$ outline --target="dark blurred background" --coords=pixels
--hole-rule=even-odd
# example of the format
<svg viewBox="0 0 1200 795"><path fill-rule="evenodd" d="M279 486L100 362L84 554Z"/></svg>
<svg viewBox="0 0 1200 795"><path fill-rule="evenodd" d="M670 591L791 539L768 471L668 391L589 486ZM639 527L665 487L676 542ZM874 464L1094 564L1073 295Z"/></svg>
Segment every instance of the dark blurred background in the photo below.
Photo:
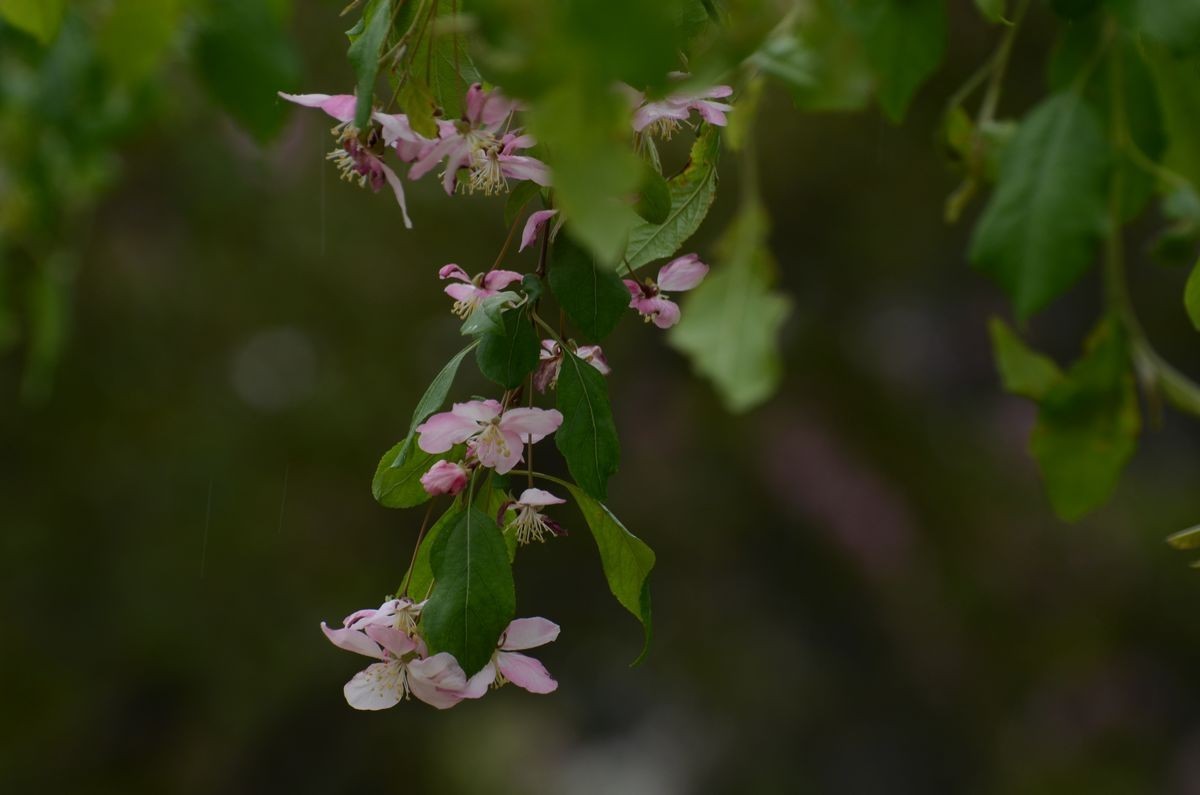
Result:
<svg viewBox="0 0 1200 795"><path fill-rule="evenodd" d="M1033 407L999 391L984 322L1007 308L997 289L964 263L967 228L942 225L940 204L956 182L932 140L940 103L978 64L997 35L964 3L955 12L948 61L899 129L871 113L801 116L771 93L757 134L775 252L796 308L783 337L788 372L780 394L752 415L731 417L654 328L627 319L607 347L624 456L610 505L659 555L653 583L657 637L647 663L631 670L641 632L608 594L593 543L574 512L561 512L571 536L525 549L517 562L519 615L546 615L564 627L558 642L538 652L561 685L550 697L507 688L443 714L414 701L375 715L349 709L340 687L365 662L328 645L317 624L379 602L401 579L423 511L387 511L370 497L377 458L402 435L415 400L461 340L435 272L450 260L474 271L490 263L504 236L501 201L446 197L432 178L409 188L416 229L405 232L392 199L343 184L325 161L330 121L316 112L295 111L278 141L263 149L222 116L186 78L164 72L160 119L135 131L120 148L119 180L88 218L58 378L40 403L21 398L22 356L0 360L0 683L0 788L7 792L345 792L648 793L761 792L1200 793L1200 577L1162 538L1199 520L1200 425L1171 414L1150 431L1111 505L1073 527L1054 520L1025 447ZM1178 298L1184 274L1151 265L1142 253L1156 219L1130 241L1136 298L1158 347L1194 374L1200 358ZM291 24L304 60L302 91L344 92L351 82L336 4L299 2ZM1026 330L1034 343L1068 360L1098 313L1099 285L1089 279ZM1005 106L1015 115L1042 93L1050 33L1035 21L1018 42ZM737 201L725 190L696 244L705 253ZM456 395L484 388L474 375L459 380Z"/></svg>

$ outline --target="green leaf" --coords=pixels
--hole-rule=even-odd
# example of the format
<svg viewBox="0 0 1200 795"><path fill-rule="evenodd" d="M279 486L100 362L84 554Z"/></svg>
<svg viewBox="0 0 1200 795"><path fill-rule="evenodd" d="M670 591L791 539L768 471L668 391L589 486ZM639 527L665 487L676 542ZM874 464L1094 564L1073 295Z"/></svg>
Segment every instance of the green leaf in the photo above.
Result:
<svg viewBox="0 0 1200 795"><path fill-rule="evenodd" d="M414 557L411 568L401 589L411 596L414 601L422 601L430 591L434 583L434 575L430 559L430 551L447 528L455 525L464 514L461 496L454 501L449 509L428 529Z"/></svg>
<svg viewBox="0 0 1200 795"><path fill-rule="evenodd" d="M560 234L555 242L549 274L550 287L564 311L586 339L596 342L600 341L610 333L628 310L631 294L614 271L596 265L593 257L566 234Z"/></svg>
<svg viewBox="0 0 1200 795"><path fill-rule="evenodd" d="M62 23L67 4L65 0L0 0L0 17L15 27L33 36L44 45L49 43L55 38Z"/></svg>
<svg viewBox="0 0 1200 795"><path fill-rule="evenodd" d="M655 563L655 555L648 545L628 531L606 507L577 486L567 485L568 489L575 500L598 546L604 573L611 591L621 605L642 623L644 630L643 649L634 664L640 663L648 651L652 635L651 604L648 577Z"/></svg>
<svg viewBox="0 0 1200 795"><path fill-rule="evenodd" d="M1195 328L1200 332L1200 263L1198 263L1192 271L1186 284L1184 301L1188 316Z"/></svg>
<svg viewBox="0 0 1200 795"><path fill-rule="evenodd" d="M503 327L502 315L507 305L520 299L520 295L513 291L504 291L492 296L487 297L477 305L463 323L460 329L462 335L469 336L502 331Z"/></svg>
<svg viewBox="0 0 1200 795"><path fill-rule="evenodd" d="M689 356L696 370L713 382L727 407L734 412L745 411L767 399L778 386L782 370L777 339L780 327L791 311L791 300L771 288L777 268L767 248L768 223L763 207L748 201L717 246L718 262L710 276L688 295L683 304L680 323L671 330L668 338L671 344Z"/></svg>
<svg viewBox="0 0 1200 795"><path fill-rule="evenodd" d="M357 77L355 127L366 130L371 114L380 58L389 30L391 20L392 0L368 0L359 23L346 34L351 40L347 55Z"/></svg>
<svg viewBox="0 0 1200 795"><path fill-rule="evenodd" d="M974 0L976 6L982 15L989 21L995 23L1003 20L1006 9L1006 0Z"/></svg>
<svg viewBox="0 0 1200 795"><path fill-rule="evenodd" d="M795 34L790 32L784 32L769 38L747 61L765 73L782 81L791 88L810 88L814 83L814 55Z"/></svg>
<svg viewBox="0 0 1200 795"><path fill-rule="evenodd" d="M671 209L671 195L666 181L660 173L649 163L644 163L641 183L639 187L639 197L634 209L643 220L651 224L663 224L667 219Z"/></svg>
<svg viewBox="0 0 1200 795"><path fill-rule="evenodd" d="M1106 501L1114 489L1120 474L1134 451L1141 422L1135 383L1124 333L1115 319L1107 317L1091 336L1084 357L1074 364L1065 377L1049 388L1040 404L1038 419L1030 439L1030 448L1038 463L1054 510L1063 520L1074 521Z"/></svg>
<svg viewBox="0 0 1200 795"><path fill-rule="evenodd" d="M399 92L398 99L401 110L407 117L413 131L429 139L435 139L439 136L436 118L437 104L428 86L415 75L410 75Z"/></svg>
<svg viewBox="0 0 1200 795"><path fill-rule="evenodd" d="M641 223L631 230L625 256L628 266L635 269L654 260L668 257L675 253L698 228L707 214L715 196L720 139L718 128L707 125L692 147L689 162L683 172L667 181L671 199L670 213L662 224Z"/></svg>
<svg viewBox="0 0 1200 795"><path fill-rule="evenodd" d="M879 102L888 118L897 123L901 121L916 90L942 61L947 39L947 20L945 0L863 0L857 6L867 58L876 76Z"/></svg>
<svg viewBox="0 0 1200 795"><path fill-rule="evenodd" d="M479 671L490 659L504 630L515 613L515 590L505 542L494 519L470 505L453 523L440 532L430 549L430 562L435 584L432 594L422 614L422 629L431 653L448 652L455 657L468 677Z"/></svg>
<svg viewBox="0 0 1200 795"><path fill-rule="evenodd" d="M527 180L516 184L510 192L504 208L504 223L506 228L510 227L516 222L528 203L540 193L541 187L535 182Z"/></svg>
<svg viewBox="0 0 1200 795"><path fill-rule="evenodd" d="M1169 143L1163 164L1190 180L1193 186L1200 187L1200 56L1185 58L1175 56L1164 47L1147 45L1143 48L1154 76L1163 113Z"/></svg>
<svg viewBox="0 0 1200 795"><path fill-rule="evenodd" d="M484 376L507 389L514 389L522 384L524 380L538 365L540 350L540 341L525 311L515 310L504 313L501 318L502 328L482 335L476 354L477 363Z"/></svg>
<svg viewBox="0 0 1200 795"><path fill-rule="evenodd" d="M185 0L123 0L115 4L101 23L96 35L98 52L119 81L136 82L149 77L158 67L176 35Z"/></svg>
<svg viewBox="0 0 1200 795"><path fill-rule="evenodd" d="M1018 316L1023 318L1043 307L1074 283L1093 262L1096 243L1105 225L1108 154L1103 129L1095 113L1076 93L1064 92L1050 96L1029 115L1004 153L996 189L974 231L969 257L976 266L993 276L1012 297Z"/></svg>
<svg viewBox="0 0 1200 795"><path fill-rule="evenodd" d="M434 378L414 410L410 424L409 435L413 433L416 427L443 405L447 397L458 369L464 357L475 347L476 343L471 343L460 351L446 363Z"/></svg>
<svg viewBox="0 0 1200 795"><path fill-rule="evenodd" d="M555 435L556 445L564 457L572 477L587 492L598 499L605 499L607 479L617 471L619 458L619 443L604 377L590 365L571 353L564 351L557 389L557 407L563 415L563 423Z"/></svg>
<svg viewBox="0 0 1200 795"><path fill-rule="evenodd" d="M1162 43L1176 53L1197 52L1200 48L1200 4L1194 0L1136 0L1136 18L1138 26L1145 35Z"/></svg>
<svg viewBox="0 0 1200 795"><path fill-rule="evenodd" d="M1064 377L1053 360L1029 348L1013 331L1008 325L998 318L992 318L989 324L993 352L1005 391L1036 400L1042 399L1051 388Z"/></svg>
<svg viewBox="0 0 1200 795"><path fill-rule="evenodd" d="M283 19L268 4L241 0L212 0L207 23L196 36L195 51L197 69L208 91L223 108L260 142L268 141L281 129L288 108L277 97L277 91L295 86L299 81L299 60L294 50L293 39L285 31Z"/></svg>
<svg viewBox="0 0 1200 795"><path fill-rule="evenodd" d="M426 78L430 93L434 101L443 109L445 118L457 118L463 115L465 94L470 85L483 81L472 59L464 36L453 23L451 13L456 4L438 4L438 19L432 25L449 24L450 31L432 30L422 40L412 54L412 64L423 71L427 62L430 66Z"/></svg>
<svg viewBox="0 0 1200 795"><path fill-rule="evenodd" d="M818 12L800 16L798 33L804 45L812 54L810 68L812 82L808 85L793 85L792 94L798 109L817 111L856 111L864 109L870 100L874 86L873 72L857 30L856 10L840 0L811 0Z"/></svg>

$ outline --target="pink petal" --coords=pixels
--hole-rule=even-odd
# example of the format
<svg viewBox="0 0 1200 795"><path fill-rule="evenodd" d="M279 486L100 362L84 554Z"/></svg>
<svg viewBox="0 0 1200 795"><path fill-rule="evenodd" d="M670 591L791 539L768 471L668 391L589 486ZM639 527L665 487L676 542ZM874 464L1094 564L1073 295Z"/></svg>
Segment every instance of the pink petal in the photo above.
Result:
<svg viewBox="0 0 1200 795"><path fill-rule="evenodd" d="M408 173L409 179L416 180L432 169L454 149L464 145L461 137L456 134L450 137L442 139L414 162Z"/></svg>
<svg viewBox="0 0 1200 795"><path fill-rule="evenodd" d="M391 187L402 211L402 215L405 227L411 229L413 225L407 211L405 196L402 183L400 179L390 167L380 162L380 165L386 180Z"/></svg>
<svg viewBox="0 0 1200 795"><path fill-rule="evenodd" d="M479 400L453 404L452 411L457 416L480 422L488 422L501 414L501 405L498 400L490 399L488 400Z"/></svg>
<svg viewBox="0 0 1200 795"><path fill-rule="evenodd" d="M723 98L731 96L733 93L733 88L728 85L719 85L713 87L704 93L704 96L712 98Z"/></svg>
<svg viewBox="0 0 1200 795"><path fill-rule="evenodd" d="M666 329L676 324L680 317L679 306L669 299L660 296L650 300L655 304L655 308L652 313L654 325L661 329Z"/></svg>
<svg viewBox="0 0 1200 795"><path fill-rule="evenodd" d="M639 132L651 124L661 119L668 118L683 121L687 119L689 114L685 106L681 106L668 101L649 103L640 108L634 115L633 122L633 129Z"/></svg>
<svg viewBox="0 0 1200 795"><path fill-rule="evenodd" d="M443 288L445 293L454 299L468 304L482 299L482 291L473 284L453 283Z"/></svg>
<svg viewBox="0 0 1200 795"><path fill-rule="evenodd" d="M483 668L469 679L460 693L463 698L476 699L486 694L496 677L496 667L490 660Z"/></svg>
<svg viewBox="0 0 1200 795"><path fill-rule="evenodd" d="M479 431L478 423L468 417L464 417L452 411L435 414L415 429L418 434L418 447L426 453L437 454L449 451L454 445L463 443Z"/></svg>
<svg viewBox="0 0 1200 795"><path fill-rule="evenodd" d="M630 306L644 316L651 316L658 310L659 304L658 296L646 297L639 292L631 299Z"/></svg>
<svg viewBox="0 0 1200 795"><path fill-rule="evenodd" d="M377 111L372 114L372 119L379 123L382 129L385 145L391 146L400 142L405 142L423 145L434 143L413 131L407 117L403 114L387 114Z"/></svg>
<svg viewBox="0 0 1200 795"><path fill-rule="evenodd" d="M516 619L511 621L502 637L500 648L506 651L524 650L541 646L556 640L560 632L560 626L542 617Z"/></svg>
<svg viewBox="0 0 1200 795"><path fill-rule="evenodd" d="M537 507L558 504L564 504L566 500L559 498L551 493L542 489L534 488L526 488L518 498L517 502L523 505L533 506Z"/></svg>
<svg viewBox="0 0 1200 795"><path fill-rule="evenodd" d="M591 345L589 346L581 346L576 350L576 355L588 363L603 375L607 375L611 373L611 369L603 352L599 345Z"/></svg>
<svg viewBox="0 0 1200 795"><path fill-rule="evenodd" d="M444 280L448 278L453 278L467 283L471 283L472 279L461 267L456 264L451 263L444 266L438 271L438 278Z"/></svg>
<svg viewBox="0 0 1200 795"><path fill-rule="evenodd" d="M468 685L465 674L453 656L445 652L420 660L414 660L408 664L409 675L408 681L411 692L420 700L439 709L446 709L455 705L464 698L461 691Z"/></svg>
<svg viewBox="0 0 1200 795"><path fill-rule="evenodd" d="M499 155L498 160L502 173L507 178L520 181L528 180L544 187L551 185L551 179L549 169L542 161L532 157L508 155Z"/></svg>
<svg viewBox="0 0 1200 795"><path fill-rule="evenodd" d="M542 694L547 694L556 690L558 685L540 661L518 653L501 651L496 653L495 657L497 666L501 674L512 683L531 693Z"/></svg>
<svg viewBox="0 0 1200 795"><path fill-rule="evenodd" d="M486 467L493 468L497 474L506 474L521 460L523 449L522 440L516 433L502 429L499 434L480 435L476 449L477 455L481 464Z"/></svg>
<svg viewBox="0 0 1200 795"><path fill-rule="evenodd" d="M705 121L715 126L727 126L727 118L723 110L732 109L728 106L717 103L702 102L693 103L692 107L696 109Z"/></svg>
<svg viewBox="0 0 1200 795"><path fill-rule="evenodd" d="M328 639L337 647L366 656L385 660L385 655L380 646L360 631L347 628L334 630L329 628L323 621L320 627Z"/></svg>
<svg viewBox="0 0 1200 795"><path fill-rule="evenodd" d="M660 289L669 292L678 292L692 289L700 283L709 271L709 266L700 261L697 254L692 253L676 258L661 268L658 274L657 282Z"/></svg>
<svg viewBox="0 0 1200 795"><path fill-rule="evenodd" d="M395 661L372 664L354 676L344 687L344 696L351 707L361 710L382 710L393 706L403 699L403 691L402 678L404 674L403 664Z"/></svg>
<svg viewBox="0 0 1200 795"><path fill-rule="evenodd" d="M364 631L369 638L377 643L389 652L395 657L400 658L416 649L416 644L410 636L392 627L374 624L366 627Z"/></svg>
<svg viewBox="0 0 1200 795"><path fill-rule="evenodd" d="M544 393L556 383L560 373L562 361L558 355L552 355L547 358L544 350L541 361L533 377L534 386L539 392Z"/></svg>
<svg viewBox="0 0 1200 795"><path fill-rule="evenodd" d="M555 215L558 211L553 209L534 212L530 215L523 229L521 243L518 251L522 251L534 242L539 232L549 219Z"/></svg>
<svg viewBox="0 0 1200 795"><path fill-rule="evenodd" d="M460 463L443 460L438 461L419 479L426 493L434 496L445 494L454 495L462 491L468 484L468 471Z"/></svg>
<svg viewBox="0 0 1200 795"><path fill-rule="evenodd" d="M278 95L288 101L308 107L316 107L321 109L329 115L342 122L348 122L354 119L356 108L356 97L351 95L304 94L295 95L278 91Z"/></svg>
<svg viewBox="0 0 1200 795"><path fill-rule="evenodd" d="M557 342L552 339L543 339L541 342L541 350L538 357L543 361L559 357L559 347Z"/></svg>
<svg viewBox="0 0 1200 795"><path fill-rule="evenodd" d="M563 421L563 415L557 410L553 409L547 410L536 408L516 408L505 412L500 421L500 428L506 432L512 432L520 435L522 441L535 443L556 431Z"/></svg>
<svg viewBox="0 0 1200 795"><path fill-rule="evenodd" d="M510 133L502 138L502 153L506 155L511 155L517 150L530 148L536 145L536 140L533 136L528 134L516 135Z"/></svg>
<svg viewBox="0 0 1200 795"><path fill-rule="evenodd" d="M497 269L486 272L483 278L482 283L483 288L490 291L499 291L504 289L515 282L519 282L524 278L523 274L507 270L501 270Z"/></svg>
<svg viewBox="0 0 1200 795"><path fill-rule="evenodd" d="M629 279L623 279L623 282L633 298L641 298L644 294L641 285L636 281ZM633 307L632 302L629 306Z"/></svg>

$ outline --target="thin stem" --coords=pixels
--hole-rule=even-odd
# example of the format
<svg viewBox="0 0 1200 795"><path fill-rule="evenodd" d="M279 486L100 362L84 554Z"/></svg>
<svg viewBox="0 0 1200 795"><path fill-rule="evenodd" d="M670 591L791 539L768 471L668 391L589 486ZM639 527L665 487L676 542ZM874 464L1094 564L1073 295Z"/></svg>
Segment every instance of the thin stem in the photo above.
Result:
<svg viewBox="0 0 1200 795"><path fill-rule="evenodd" d="M977 124L981 125L994 119L1012 50L1020 24L1030 4L1030 0L1021 0L1016 8L1011 21L999 46L992 59L988 86L980 107Z"/></svg>
<svg viewBox="0 0 1200 795"><path fill-rule="evenodd" d="M397 598L407 596L407 592L417 557L423 540L426 533L436 500L431 498L415 542L410 564L400 588L396 592Z"/></svg>
<svg viewBox="0 0 1200 795"><path fill-rule="evenodd" d="M533 447L532 436L526 444L526 460L530 473L528 479L528 487L533 489L533 477L531 472L533 465ZM534 401L534 394L533 375L529 375L528 398L528 406L532 409ZM565 353L560 349L560 355L565 355Z"/></svg>
<svg viewBox="0 0 1200 795"><path fill-rule="evenodd" d="M506 255L511 245L517 227L521 221L520 213L519 212L510 227L504 242L496 259L488 270L494 270L499 267Z"/></svg>

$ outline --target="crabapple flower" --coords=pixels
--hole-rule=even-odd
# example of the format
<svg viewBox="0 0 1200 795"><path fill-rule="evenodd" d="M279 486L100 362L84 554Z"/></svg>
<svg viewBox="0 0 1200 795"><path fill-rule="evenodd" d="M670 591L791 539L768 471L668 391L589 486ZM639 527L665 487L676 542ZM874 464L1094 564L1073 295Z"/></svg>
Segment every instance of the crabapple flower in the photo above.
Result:
<svg viewBox="0 0 1200 795"><path fill-rule="evenodd" d="M461 463L453 462L444 459L436 462L425 474L421 476L420 481L425 491L432 496L445 494L454 495L462 491L468 484L469 472Z"/></svg>
<svg viewBox="0 0 1200 795"><path fill-rule="evenodd" d="M540 509L550 505L563 504L567 502L545 490L534 488L526 488L518 499L505 507L504 512L510 510L515 511L516 516L505 525L504 532L514 531L519 545L525 545L533 541L544 542L546 533L556 536L566 535L566 531L554 520L544 515Z"/></svg>
<svg viewBox="0 0 1200 795"><path fill-rule="evenodd" d="M344 687L344 696L351 707L362 710L379 710L389 708L412 695L439 709L446 709L469 697L477 697L468 687L467 677L452 655L444 652L429 657L422 640L389 624L385 609L389 602L378 610L362 610L348 616L340 629L330 629L323 621L320 627L329 640L340 648L379 660L354 676Z"/></svg>
<svg viewBox="0 0 1200 795"><path fill-rule="evenodd" d="M733 94L733 88L727 85L719 85L709 88L691 92L678 92L656 101L645 101L634 111L633 128L637 133L646 130L668 140L683 122L689 118L691 111L696 111L708 123L724 127L727 123L726 113L732 109L731 105L716 100L727 98ZM686 74L675 74L676 79L687 78Z"/></svg>
<svg viewBox="0 0 1200 795"><path fill-rule="evenodd" d="M438 277L443 280L454 279L461 283L453 283L444 287L444 292L455 300L452 310L454 314L464 319L487 298L498 294L510 285L523 279L523 275L514 271L495 269L479 274L473 280L459 265L451 263L444 266L439 270Z"/></svg>
<svg viewBox="0 0 1200 795"><path fill-rule="evenodd" d="M512 620L501 637L496 651L487 665L471 678L465 690L469 697L476 697L491 684L498 687L510 682L529 692L537 694L547 694L557 689L558 684L539 660L517 652L548 644L555 640L561 631L558 625L544 618L537 617Z"/></svg>
<svg viewBox="0 0 1200 795"><path fill-rule="evenodd" d="M543 393L555 387L561 370L563 354L558 342L551 339L543 339L539 356L539 365L533 376L534 387ZM585 345L576 347L575 355L589 364L603 375L607 375L612 371L601 348L597 345Z"/></svg>
<svg viewBox="0 0 1200 795"><path fill-rule="evenodd" d="M652 322L660 328L665 329L677 324L680 316L679 306L662 291L680 292L692 289L700 283L708 272L709 266L704 263L693 253L674 259L659 270L657 280L647 279L642 283L629 279L623 280L631 295L630 307L639 312L647 322Z"/></svg>
<svg viewBox="0 0 1200 795"><path fill-rule="evenodd" d="M481 465L494 469L499 474L506 474L522 459L523 444L537 442L556 431L564 419L560 411L535 408L515 408L504 411L497 400L477 400L472 402L454 404L451 411L435 414L416 428L419 449L431 454L445 453L457 444L470 443Z"/></svg>
<svg viewBox="0 0 1200 795"><path fill-rule="evenodd" d="M494 89L489 91L477 83L468 88L462 120L439 122L439 141L418 158L409 173L410 179L418 179L444 160L445 168L442 174L444 190L451 195L458 186L458 171L466 167L471 172L466 185L468 192L480 191L489 196L507 188L507 179L532 180L543 187L550 183L548 168L540 160L517 153L536 144L535 138L514 131L501 134L501 129L517 108L517 104Z"/></svg>
<svg viewBox="0 0 1200 795"><path fill-rule="evenodd" d="M412 131L405 116L373 112L372 119L380 125L367 132L365 140L353 123L357 99L352 95L304 94L298 95L278 92L281 98L303 106L320 108L340 123L331 130L339 145L326 156L337 166L342 178L377 192L386 184L390 186L401 208L405 226L411 229L412 223L408 215L402 182L393 170L382 159L385 149L394 146L401 159L414 159L435 144Z"/></svg>
<svg viewBox="0 0 1200 795"><path fill-rule="evenodd" d="M518 251L522 251L533 243L536 239L539 232L549 219L559 212L555 209L536 211L530 215L523 229L521 242Z"/></svg>

